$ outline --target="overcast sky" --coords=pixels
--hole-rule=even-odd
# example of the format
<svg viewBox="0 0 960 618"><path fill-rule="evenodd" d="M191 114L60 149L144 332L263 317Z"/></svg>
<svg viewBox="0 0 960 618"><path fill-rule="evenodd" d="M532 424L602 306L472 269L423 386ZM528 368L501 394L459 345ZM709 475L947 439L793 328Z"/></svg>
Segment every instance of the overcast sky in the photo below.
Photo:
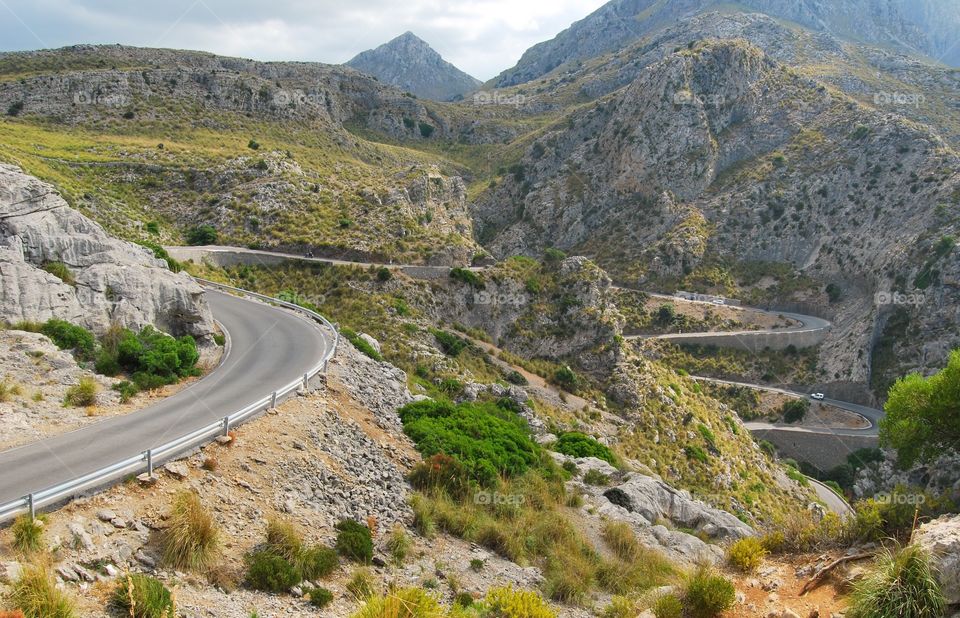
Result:
<svg viewBox="0 0 960 618"><path fill-rule="evenodd" d="M0 0L0 51L26 50L59 47L80 43L118 43L141 46L192 49L264 60L297 60L343 63L365 49L373 48L410 29L433 46L443 57L483 81L514 65L526 48L549 38L602 5L605 0L123 0Z"/></svg>

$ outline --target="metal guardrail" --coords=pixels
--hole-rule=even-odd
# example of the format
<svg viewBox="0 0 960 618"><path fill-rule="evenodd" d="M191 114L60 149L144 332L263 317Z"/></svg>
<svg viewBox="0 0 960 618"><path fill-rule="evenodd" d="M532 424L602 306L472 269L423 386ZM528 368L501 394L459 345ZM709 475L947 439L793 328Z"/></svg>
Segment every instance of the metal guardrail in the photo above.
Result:
<svg viewBox="0 0 960 618"><path fill-rule="evenodd" d="M247 296L272 304L296 310L319 322L334 333L334 343L317 364L302 376L246 407L211 424L166 443L156 446L141 453L61 484L32 493L20 499L0 506L0 523L26 511L33 517L37 509L75 496L87 489L105 484L120 477L142 469L152 475L155 465L201 445L221 435L227 435L230 429L267 410L274 408L280 400L301 388L306 388L310 379L318 374L326 372L328 363L336 352L339 342L339 334L335 326L320 314L295 304L238 288L197 278L202 285L225 292Z"/></svg>

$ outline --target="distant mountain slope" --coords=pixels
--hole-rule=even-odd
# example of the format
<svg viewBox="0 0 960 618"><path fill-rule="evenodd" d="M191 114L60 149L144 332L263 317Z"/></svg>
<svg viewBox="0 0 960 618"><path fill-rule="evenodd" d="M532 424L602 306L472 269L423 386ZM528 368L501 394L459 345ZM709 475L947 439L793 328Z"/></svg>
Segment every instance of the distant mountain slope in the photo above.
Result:
<svg viewBox="0 0 960 618"><path fill-rule="evenodd" d="M475 89L481 82L460 70L445 60L423 40L408 31L402 35L372 50L362 52L345 64L375 77L381 81L429 99L444 101L449 100Z"/></svg>
<svg viewBox="0 0 960 618"><path fill-rule="evenodd" d="M887 45L906 51L921 53L954 66L960 66L960 45L956 45L956 33L960 28L960 0L744 0L734 5L716 0L613 0L590 15L575 23L551 40L539 44L526 51L516 66L500 74L494 81L496 86L505 87L533 80L568 62L584 60L619 49L643 36L708 10L746 11L763 13L776 18L790 20L816 31L826 32L842 38L874 44Z"/></svg>
<svg viewBox="0 0 960 618"><path fill-rule="evenodd" d="M402 261L465 262L478 250L472 237L463 180L447 161L400 148L385 149L346 130L373 133L408 142L460 138L460 124L447 118L433 101L411 97L351 68L315 63L265 63L198 52L113 46L79 46L61 49L0 55L0 161L18 165L32 175L54 184L69 203L123 239L182 244L184 232L197 225L213 225L224 243L355 258ZM470 121L471 136L482 136L486 129Z"/></svg>
<svg viewBox="0 0 960 618"><path fill-rule="evenodd" d="M738 296L736 281L782 280L782 298L795 292L833 317L834 328L821 351L823 381L861 383L882 377L885 369L857 350L881 349L891 314L932 336L906 338L891 356L918 369L960 342L939 325L954 323L960 265L953 248L960 224L960 158L937 134L898 115L865 106L781 64L742 40L711 41L684 47L645 67L631 83L590 106L578 107L528 143L524 154L497 183L472 203L475 230L486 248L496 256L539 255L551 247L593 258L619 281L661 290L699 288ZM914 303L887 300L886 292L894 292ZM833 302L823 291L831 283Z"/></svg>

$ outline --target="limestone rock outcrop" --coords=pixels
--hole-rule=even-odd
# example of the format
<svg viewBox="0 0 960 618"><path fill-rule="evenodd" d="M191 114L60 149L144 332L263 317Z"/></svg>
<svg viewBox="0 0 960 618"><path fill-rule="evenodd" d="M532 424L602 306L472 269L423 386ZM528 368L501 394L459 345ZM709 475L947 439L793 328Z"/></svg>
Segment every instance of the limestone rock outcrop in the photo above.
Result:
<svg viewBox="0 0 960 618"><path fill-rule="evenodd" d="M960 604L960 516L944 516L922 525L918 530L915 537L915 542L928 552L931 564L949 604L954 605Z"/></svg>
<svg viewBox="0 0 960 618"><path fill-rule="evenodd" d="M99 334L115 323L137 330L149 324L173 335L192 334L201 344L213 334L213 319L201 286L186 273L174 273L147 248L109 236L101 226L69 207L53 187L25 173L17 167L0 164L0 320L13 323L21 320L42 321L55 317L79 324ZM55 263L63 278L48 272Z"/></svg>

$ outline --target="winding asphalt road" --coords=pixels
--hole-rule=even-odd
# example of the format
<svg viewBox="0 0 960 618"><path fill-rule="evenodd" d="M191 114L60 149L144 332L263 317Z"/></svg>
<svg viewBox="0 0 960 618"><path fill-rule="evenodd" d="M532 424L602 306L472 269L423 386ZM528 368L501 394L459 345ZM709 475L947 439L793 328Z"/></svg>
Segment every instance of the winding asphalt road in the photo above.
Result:
<svg viewBox="0 0 960 618"><path fill-rule="evenodd" d="M332 344L331 335L307 318L288 310L207 289L206 296L213 313L229 334L231 342L228 354L217 368L202 379L159 403L124 416L110 418L82 428L0 453L0 505L94 471L199 429L250 405L313 368Z"/></svg>
<svg viewBox="0 0 960 618"><path fill-rule="evenodd" d="M832 326L831 322L825 319L806 315L782 311L770 311L752 307L745 307L738 305L717 305L704 301L685 301L689 302L699 302L717 308L725 307L731 309L770 315L778 318L784 317L798 323L797 325L767 330L750 330L716 331L681 333L673 333L650 335L630 335L624 339L661 339L665 340L678 339L686 340L700 338L709 338L713 339L724 337L734 339L772 333L781 334L796 334L829 330ZM646 292L650 297L674 301L681 300L674 296Z"/></svg>
<svg viewBox="0 0 960 618"><path fill-rule="evenodd" d="M766 431L771 430L851 436L878 436L878 422L884 415L883 410L833 399L827 398L819 401L819 403L850 411L863 417L870 423L870 427L861 429L845 428L807 427L784 423L745 422L744 424L750 431ZM810 397L807 393L785 389L699 376L691 376L695 380L727 385L743 387L801 398Z"/></svg>

